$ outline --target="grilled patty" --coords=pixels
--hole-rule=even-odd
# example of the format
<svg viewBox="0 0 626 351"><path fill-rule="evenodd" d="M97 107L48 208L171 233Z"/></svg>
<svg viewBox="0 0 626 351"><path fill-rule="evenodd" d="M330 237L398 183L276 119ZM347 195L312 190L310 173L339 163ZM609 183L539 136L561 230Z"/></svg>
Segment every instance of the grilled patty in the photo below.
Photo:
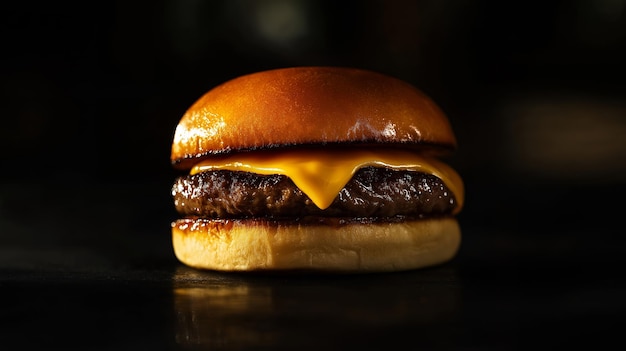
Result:
<svg viewBox="0 0 626 351"><path fill-rule="evenodd" d="M177 178L172 188L172 193L176 209L181 215L208 218L252 218L261 217L276 218L325 217L380 218L407 216L419 218L446 215L451 213L457 204L454 196L438 177L414 171L403 171L374 167L366 167L357 171L353 177L340 192L330 207L324 210L319 209L288 177L281 175L260 175L252 173L221 170L198 173Z"/></svg>

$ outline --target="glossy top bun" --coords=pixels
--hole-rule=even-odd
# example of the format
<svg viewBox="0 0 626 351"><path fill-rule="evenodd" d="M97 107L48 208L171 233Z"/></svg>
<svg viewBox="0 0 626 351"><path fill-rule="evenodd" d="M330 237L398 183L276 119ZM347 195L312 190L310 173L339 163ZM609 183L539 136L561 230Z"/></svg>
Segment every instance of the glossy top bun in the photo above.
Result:
<svg viewBox="0 0 626 351"><path fill-rule="evenodd" d="M182 169L191 168L191 160L207 155L243 150L268 149L283 146L354 143L361 144L397 144L422 145L444 150L456 148L456 140L447 117L433 101L413 86L398 79L370 71L349 68L329 67L296 67L259 72L242 76L226 82L207 92L189 108L180 121L175 132L171 153L172 163Z"/></svg>

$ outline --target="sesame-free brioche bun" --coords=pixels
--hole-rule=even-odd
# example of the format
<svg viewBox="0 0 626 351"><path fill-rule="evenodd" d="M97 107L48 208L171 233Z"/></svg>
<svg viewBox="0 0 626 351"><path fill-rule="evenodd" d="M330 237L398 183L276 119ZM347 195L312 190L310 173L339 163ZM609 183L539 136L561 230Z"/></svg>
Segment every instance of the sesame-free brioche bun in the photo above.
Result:
<svg viewBox="0 0 626 351"><path fill-rule="evenodd" d="M456 216L463 203L463 183L452 168L436 159L456 149L457 143L448 119L436 104L417 88L396 78L366 70L334 67L294 67L254 73L230 80L208 91L183 114L174 132L170 160L175 168L188 174L179 177L172 188L172 195L180 217L171 224L174 253L179 261L191 267L221 271L313 271L347 273L399 271L420 268L444 263L455 256L462 240Z"/></svg>
<svg viewBox="0 0 626 351"><path fill-rule="evenodd" d="M415 87L401 80L382 74L360 69L333 67L296 67L265 71L242 76L226 82L212 89L202 96L186 111L176 128L171 150L171 160L174 166L181 169L189 169L198 158L207 155L247 150L268 149L287 146L352 143L350 144L395 144L430 147L437 152L446 152L456 147L456 139L446 116L432 100Z"/></svg>
<svg viewBox="0 0 626 351"><path fill-rule="evenodd" d="M300 225L296 223L278 223L267 220L178 220L173 227L173 246L175 254L180 261L194 268L227 271L318 271L344 273L388 272L415 269L435 265L448 261L457 253L461 238L459 226L455 218L440 218L387 223L353 223L340 226L316 225Z"/></svg>

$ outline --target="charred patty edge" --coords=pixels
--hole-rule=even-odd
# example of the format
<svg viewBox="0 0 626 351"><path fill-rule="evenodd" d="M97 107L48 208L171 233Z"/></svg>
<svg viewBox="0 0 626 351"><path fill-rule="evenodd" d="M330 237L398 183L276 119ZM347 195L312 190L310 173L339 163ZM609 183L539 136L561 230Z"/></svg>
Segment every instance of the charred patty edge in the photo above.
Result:
<svg viewBox="0 0 626 351"><path fill-rule="evenodd" d="M340 192L332 204L325 210L320 209L285 175L261 175L247 172L219 170L178 177L172 187L172 194L177 212L183 216L195 216L209 218L292 218L315 217L375 218L382 217L409 216L419 218L449 214L458 206L454 195L445 185L442 180L433 175L415 171L396 170L382 167L364 167L357 171L353 177Z"/></svg>

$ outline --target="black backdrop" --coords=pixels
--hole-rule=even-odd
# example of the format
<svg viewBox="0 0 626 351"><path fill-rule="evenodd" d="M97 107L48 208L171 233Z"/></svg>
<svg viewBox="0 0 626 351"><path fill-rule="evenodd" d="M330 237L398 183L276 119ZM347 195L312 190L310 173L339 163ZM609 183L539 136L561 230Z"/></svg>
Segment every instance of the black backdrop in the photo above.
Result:
<svg viewBox="0 0 626 351"><path fill-rule="evenodd" d="M226 80L259 70L302 65L354 66L393 75L419 87L439 103L452 122L460 147L449 160L463 176L467 189L467 205L459 217L465 236L457 264L474 266L472 281L491 281L493 273L506 284L548 284L572 278L623 290L623 281L603 268L615 266L626 242L619 231L626 180L626 101L626 3L622 1L529 1L517 3L492 1L184 1L160 1L144 2L15 2L1 6L0 105L1 182L0 205L0 259L5 269L26 269L51 262L63 266L67 261L44 257L32 250L46 243L71 247L96 247L103 252L124 252L137 261L155 251L170 256L169 223L175 216L168 188L177 174L169 166L169 151L174 128L187 107L205 91ZM153 241L152 246L138 251L127 241ZM602 316L607 311L601 303L586 310ZM615 311L624 312L623 302Z"/></svg>
<svg viewBox="0 0 626 351"><path fill-rule="evenodd" d="M486 1L459 2L453 1L294 1L191 1L111 2L105 4L55 3L11 3L2 8L2 132L3 162L11 167L2 173L3 179L13 180L33 176L32 169L42 166L62 178L66 174L93 176L102 181L141 173L140 178L161 179L168 176L167 155L173 129L187 106L208 89L238 75L271 68L305 65L339 65L373 69L407 80L430 94L446 110L460 138L459 168L472 179L485 172L481 167L506 171L511 153L511 126L523 105L549 105L564 109L575 102L587 101L593 110L622 103L625 75L624 67L626 34L623 5L618 1L549 1L510 5ZM538 118L525 121L543 127Z"/></svg>
<svg viewBox="0 0 626 351"><path fill-rule="evenodd" d="M601 215L615 207L603 204L615 198L606 194L624 186L626 168L620 158L626 152L620 137L626 126L624 114L626 39L624 4L618 1L554 1L513 4L485 1L341 1L294 1L177 1L86 3L18 2L2 7L2 124L0 139L2 150L2 182L51 182L70 187L76 183L155 182L164 184L164 194L175 175L167 160L174 127L186 108L205 91L228 79L258 70L301 65L337 65L372 69L407 80L433 97L450 117L459 140L459 150L450 160L467 180L468 205L463 217L466 222L525 222L534 217L581 220L576 214ZM172 209L159 198L165 212Z"/></svg>

